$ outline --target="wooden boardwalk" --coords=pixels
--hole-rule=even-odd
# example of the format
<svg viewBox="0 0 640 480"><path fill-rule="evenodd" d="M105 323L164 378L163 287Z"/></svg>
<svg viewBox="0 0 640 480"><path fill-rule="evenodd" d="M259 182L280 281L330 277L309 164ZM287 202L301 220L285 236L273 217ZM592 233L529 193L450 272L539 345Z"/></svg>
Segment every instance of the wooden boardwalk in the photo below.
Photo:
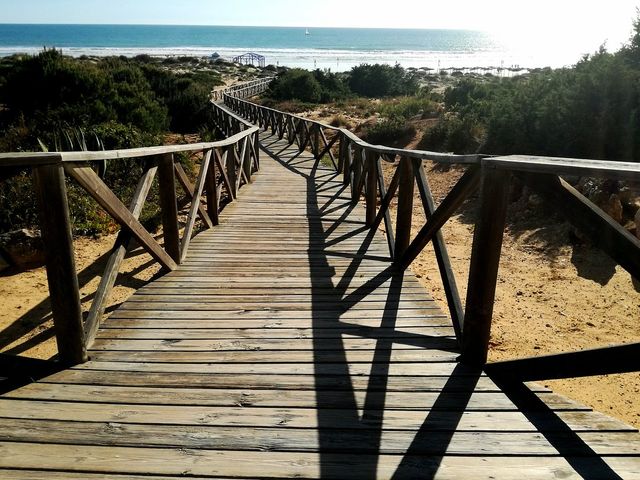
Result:
<svg viewBox="0 0 640 480"><path fill-rule="evenodd" d="M409 272L397 273L389 267L386 239L364 227L364 209L353 205L337 174L265 133L263 144L274 156L262 154L260 173L221 216L221 225L196 237L183 266L136 292L100 329L88 362L0 396L0 479L157 479L190 478L457 479L640 478L640 435L631 427L572 402L537 385L510 385L458 365L454 332L448 319Z"/></svg>

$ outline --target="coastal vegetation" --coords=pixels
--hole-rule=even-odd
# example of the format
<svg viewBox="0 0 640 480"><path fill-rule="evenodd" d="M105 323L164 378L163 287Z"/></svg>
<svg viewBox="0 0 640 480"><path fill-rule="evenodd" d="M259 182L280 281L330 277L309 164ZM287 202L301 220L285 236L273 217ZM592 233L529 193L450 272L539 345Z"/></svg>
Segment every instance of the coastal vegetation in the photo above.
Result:
<svg viewBox="0 0 640 480"><path fill-rule="evenodd" d="M497 76L492 74L444 75L447 71L431 73L389 65L360 65L344 73L336 73L295 69L282 73L264 100L265 104L297 113L314 110L320 105L337 111L339 115L350 115L365 124L360 133L374 143L390 142L399 145L405 140L410 140L412 130L422 137L417 146L422 149L495 155L520 154L640 161L640 24L636 21L634 35L621 50L612 54L604 48L579 60L574 66L560 69L540 69L516 76ZM415 122L415 120L438 119L431 122Z"/></svg>
<svg viewBox="0 0 640 480"><path fill-rule="evenodd" d="M421 148L441 150L454 150L463 153L476 152L490 154L525 154L634 161L640 160L640 98L637 86L640 79L640 45L632 44L617 53L609 53L603 49L580 60L575 67L541 72L509 79L474 80L466 79L447 89L444 95L444 112L437 126L423 137Z"/></svg>
<svg viewBox="0 0 640 480"><path fill-rule="evenodd" d="M279 73L262 103L298 114L320 109L334 112L330 121L336 125L356 127L356 132L371 143L462 153L509 154L513 153L640 161L640 28L636 22L636 33L625 47L613 54L603 49L581 59L574 67L555 70L544 69L512 77L486 75L445 76L396 66L363 64L343 73L269 67ZM26 151L129 148L162 143L167 132L199 134L200 138L212 137L208 101L211 90L222 83L219 69L229 65L191 57L159 59L148 56L70 59L57 50L46 50L35 56L17 55L0 60L0 151ZM11 178L0 184L0 232L37 224L29 192L31 179L27 172L10 172ZM108 231L108 222L88 199L72 198L75 233L88 234ZM136 166L124 164L122 172L112 166L104 177L116 185L116 191L125 197L133 192ZM152 218L153 211L142 216Z"/></svg>
<svg viewBox="0 0 640 480"><path fill-rule="evenodd" d="M420 90L410 95L367 97L353 93L344 100L308 107L303 116L350 129L370 142L408 148L463 153L548 155L640 162L640 25L636 23L636 34L620 52L609 52L603 48L580 59L573 67L555 70L543 69L521 75L474 73L463 75L424 74L419 78ZM504 239L491 337L491 360L501 360L598 347L608 344L638 342L638 330L629 323L636 319L640 285L559 214L565 206L551 201L515 178ZM638 375L629 374L552 381L544 385L596 408L638 425ZM564 177L631 234L640 238L640 192L637 186L613 179ZM470 254L478 203L475 196L442 228L457 279L469 279ZM438 279L439 266L432 253L424 251L412 265L412 270L443 308L448 305L447 293ZM431 189L437 201L445 198L465 171L464 167L426 164ZM415 229L427 222L420 200L415 199L412 215ZM382 162L384 178L389 183L398 166ZM391 218L397 218L398 206L391 201ZM584 312L592 312L587 322ZM349 72L343 77L348 85Z"/></svg>
<svg viewBox="0 0 640 480"><path fill-rule="evenodd" d="M130 148L161 144L166 133L197 133L204 137L211 136L209 100L211 90L222 83L220 74L212 69L196 68L201 59L179 58L168 62L146 56L132 58L118 57L73 59L56 50L45 50L36 56L12 56L0 61L0 151L52 151ZM38 225L31 187L31 174L26 171L4 171L0 191L0 232ZM108 217L71 181L68 190L76 234L104 233L113 227ZM123 161L109 166L103 176L121 198L131 197L142 170L141 162ZM155 221L154 191L142 217L143 221Z"/></svg>

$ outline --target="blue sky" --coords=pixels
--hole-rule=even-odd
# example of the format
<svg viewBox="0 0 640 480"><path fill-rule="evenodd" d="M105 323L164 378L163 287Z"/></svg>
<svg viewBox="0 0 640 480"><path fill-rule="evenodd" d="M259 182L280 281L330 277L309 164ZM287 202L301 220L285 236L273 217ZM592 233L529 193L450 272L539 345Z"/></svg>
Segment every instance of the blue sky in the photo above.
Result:
<svg viewBox="0 0 640 480"><path fill-rule="evenodd" d="M486 30L519 37L524 42L544 41L549 36L565 38L569 41L588 36L600 42L607 41L610 45L627 39L640 0L615 0L607 2L592 2L581 0L538 0L534 1L510 0L395 0L391 2L370 0L325 0L306 4L301 0L61 0L0 0L0 23L93 23L138 24L237 25L309 26L419 28L454 28Z"/></svg>

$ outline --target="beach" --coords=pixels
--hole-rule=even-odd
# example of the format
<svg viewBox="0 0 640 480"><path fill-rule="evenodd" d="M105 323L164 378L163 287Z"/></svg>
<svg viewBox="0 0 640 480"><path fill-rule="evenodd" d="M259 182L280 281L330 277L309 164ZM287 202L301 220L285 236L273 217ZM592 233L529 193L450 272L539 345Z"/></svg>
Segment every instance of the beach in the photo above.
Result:
<svg viewBox="0 0 640 480"><path fill-rule="evenodd" d="M575 45L569 42L532 49L489 32L454 30L379 29L247 27L217 27L94 25L0 25L0 57L22 53L36 54L44 47L61 49L68 56L134 56L144 54L161 57L180 56L209 57L215 53L228 60L251 51L265 56L267 64L308 69L329 69L333 71L346 71L363 63L401 64L405 68L425 68L433 70L457 68L475 69L484 68L526 68L561 67L574 64L582 55L595 51L599 45Z"/></svg>

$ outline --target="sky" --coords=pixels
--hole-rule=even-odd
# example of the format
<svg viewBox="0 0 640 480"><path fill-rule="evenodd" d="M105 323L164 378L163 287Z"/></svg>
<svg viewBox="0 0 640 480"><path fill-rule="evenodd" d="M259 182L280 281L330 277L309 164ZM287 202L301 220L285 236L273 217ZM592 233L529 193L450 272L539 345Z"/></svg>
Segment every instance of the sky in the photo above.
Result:
<svg viewBox="0 0 640 480"><path fill-rule="evenodd" d="M421 28L468 29L487 31L528 43L557 41L582 42L587 40L596 46L605 43L612 48L628 39L640 0L610 0L606 2L590 0L537 0L533 1L513 0L399 0L387 1L363 0L325 0L310 2L306 5L300 0L19 0L0 0L0 23L67 23L210 25L240 25L322 27Z"/></svg>

